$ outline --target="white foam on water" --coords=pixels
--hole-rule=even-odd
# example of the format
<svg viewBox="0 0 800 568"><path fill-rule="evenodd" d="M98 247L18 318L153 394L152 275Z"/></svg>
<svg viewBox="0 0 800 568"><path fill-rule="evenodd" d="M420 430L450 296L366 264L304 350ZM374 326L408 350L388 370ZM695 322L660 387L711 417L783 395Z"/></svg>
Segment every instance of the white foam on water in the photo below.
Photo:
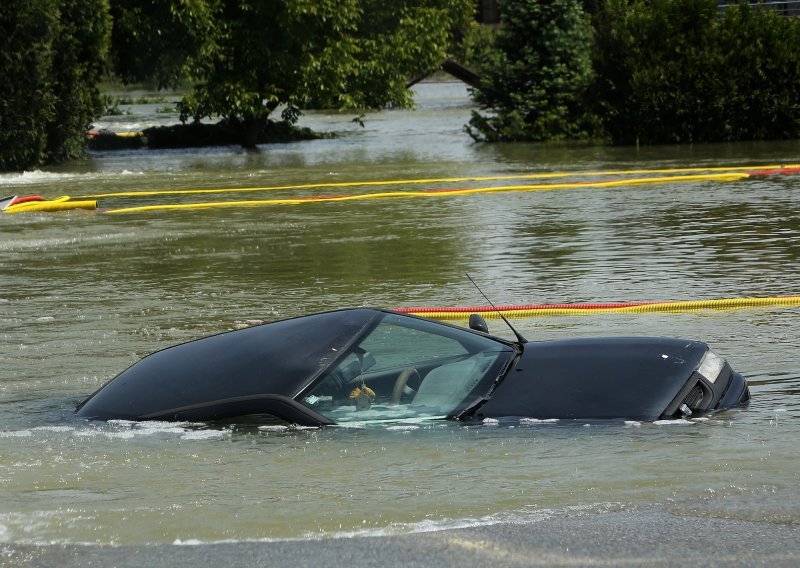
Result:
<svg viewBox="0 0 800 568"><path fill-rule="evenodd" d="M698 424L692 420L680 419L672 419L670 420L657 420L652 423L659 426L663 425L693 425Z"/></svg>
<svg viewBox="0 0 800 568"><path fill-rule="evenodd" d="M258 427L258 431L269 431L282 432L286 431L290 429L290 427L286 425L263 425Z"/></svg>
<svg viewBox="0 0 800 568"><path fill-rule="evenodd" d="M0 186L7 185L18 185L33 184L57 181L71 179L82 176L81 174L69 173L61 173L47 172L39 170L34 170L16 174L0 174Z"/></svg>
<svg viewBox="0 0 800 568"><path fill-rule="evenodd" d="M84 525L86 522L94 520L94 516L82 510L73 508L51 510L17 511L0 513L0 542L12 542L20 544L39 546L58 545L96 545L96 542L77 541L67 538L42 539L32 536L47 531L51 526L68 527L73 528ZM104 544L114 545L113 541Z"/></svg>
<svg viewBox="0 0 800 568"><path fill-rule="evenodd" d="M22 173L4 174L0 174L0 187L7 186L11 187L16 186L24 186L42 184L48 184L48 190L52 189L52 185L64 181L80 180L85 181L107 177L114 174L127 176L134 175L144 175L145 171L132 171L124 169L119 172L58 173L39 170L27 171Z"/></svg>
<svg viewBox="0 0 800 568"><path fill-rule="evenodd" d="M140 422L123 420L109 420L103 425L98 426L94 425L72 431L72 435L78 437L104 437L110 439L126 440L156 436L176 437L183 440L215 440L230 437L232 432L230 428L214 429L207 429L203 423L181 422L149 421Z"/></svg>
<svg viewBox="0 0 800 568"><path fill-rule="evenodd" d="M40 426L32 428L33 431L52 432L72 432L76 429L71 426Z"/></svg>
<svg viewBox="0 0 800 568"><path fill-rule="evenodd" d="M550 419L523 418L522 418L518 421L520 425L541 424L547 424L558 423L559 419L552 418Z"/></svg>
<svg viewBox="0 0 800 568"><path fill-rule="evenodd" d="M199 440L222 439L230 436L230 431L216 430L195 430L187 432L181 436L181 440Z"/></svg>
<svg viewBox="0 0 800 568"><path fill-rule="evenodd" d="M23 430L19 431L0 431L0 438L4 437L8 438L23 437L28 437L32 436L32 432L29 430Z"/></svg>
<svg viewBox="0 0 800 568"><path fill-rule="evenodd" d="M340 428L354 428L359 429L367 427L383 426L386 429L392 426L399 425L427 425L432 421L439 421L444 419L444 416L432 415L426 415L402 418L408 411L401 409L397 411L397 417L392 417L390 412L378 412L372 415L372 411L363 411L359 414L355 414L356 411L350 412L347 417L357 416L367 418L364 420L336 422L335 427ZM369 419L371 415L376 417L373 419Z"/></svg>
<svg viewBox="0 0 800 568"><path fill-rule="evenodd" d="M204 542L200 540L196 539L189 539L183 540L178 538L174 540L172 544L176 546L195 546L204 544Z"/></svg>

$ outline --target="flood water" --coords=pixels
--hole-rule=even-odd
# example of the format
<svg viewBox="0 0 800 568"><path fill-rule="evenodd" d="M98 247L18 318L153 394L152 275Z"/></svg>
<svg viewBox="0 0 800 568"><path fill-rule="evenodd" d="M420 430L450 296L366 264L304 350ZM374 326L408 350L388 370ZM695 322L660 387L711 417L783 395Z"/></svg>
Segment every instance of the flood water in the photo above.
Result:
<svg viewBox="0 0 800 568"><path fill-rule="evenodd" d="M704 340L749 378L753 398L749 406L685 423L605 423L516 421L474 425L432 422L355 428L303 429L242 424L94 423L72 417L76 403L149 351L248 323L346 306L457 306L486 304L463 274L469 271L495 303L666 301L800 294L800 176L769 176L739 180L487 194L429 199L390 199L110 215L85 211L0 216L0 543L157 544L377 535L541 519L565 510L594 514L652 506L694 515L800 525L800 348L800 308L767 308L681 313L541 317L514 321L529 340L599 335L665 335ZM800 142L642 148L474 144L462 130L472 111L462 85L432 83L418 86L418 109L370 114L363 129L346 114L310 113L301 124L339 134L335 139L265 146L257 154L236 148L95 153L84 161L44 171L0 175L0 194L81 195L126 191L242 187L614 170L739 166L798 163ZM373 192L398 186L303 188L248 195L197 195L100 198L100 207ZM97 122L99 126L131 131L165 119L143 104L130 115ZM424 190L500 183L496 182L430 183ZM511 337L495 319L491 331Z"/></svg>

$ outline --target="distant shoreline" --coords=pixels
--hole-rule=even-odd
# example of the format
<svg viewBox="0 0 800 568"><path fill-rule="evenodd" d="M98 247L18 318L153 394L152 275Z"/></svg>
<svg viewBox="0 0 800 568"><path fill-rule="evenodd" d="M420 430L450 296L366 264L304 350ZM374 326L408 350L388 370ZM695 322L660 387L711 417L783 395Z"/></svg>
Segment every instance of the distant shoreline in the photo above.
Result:
<svg viewBox="0 0 800 568"><path fill-rule="evenodd" d="M192 123L150 127L138 132L115 132L104 130L88 132L88 149L94 151L105 151L147 148L156 149L239 145L243 138L243 131L241 125L224 121L211 124L196 122ZM280 143L327 138L331 138L332 134L323 134L317 133L306 127L298 127L283 121L269 121L264 129L260 132L257 140L257 144Z"/></svg>

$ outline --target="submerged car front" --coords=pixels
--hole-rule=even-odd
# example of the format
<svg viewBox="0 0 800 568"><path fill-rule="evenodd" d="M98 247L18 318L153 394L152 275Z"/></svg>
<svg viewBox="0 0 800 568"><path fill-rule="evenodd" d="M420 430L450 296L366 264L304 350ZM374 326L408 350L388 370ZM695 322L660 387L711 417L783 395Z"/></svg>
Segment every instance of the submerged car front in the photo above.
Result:
<svg viewBox="0 0 800 568"><path fill-rule="evenodd" d="M745 378L702 342L654 337L607 337L535 342L524 344L524 353L488 402L479 409L479 417L530 416L541 418L569 418L594 419L627 418L639 420L652 420L687 417L715 410L733 407L750 399Z"/></svg>

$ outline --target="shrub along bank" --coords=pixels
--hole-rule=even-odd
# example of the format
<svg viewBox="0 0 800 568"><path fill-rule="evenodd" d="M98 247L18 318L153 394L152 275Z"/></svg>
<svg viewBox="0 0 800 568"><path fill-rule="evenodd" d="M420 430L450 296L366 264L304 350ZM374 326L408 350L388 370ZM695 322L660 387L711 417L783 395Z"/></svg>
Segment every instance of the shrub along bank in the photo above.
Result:
<svg viewBox="0 0 800 568"><path fill-rule="evenodd" d="M557 33L539 39L550 44L549 53L557 50L572 57L559 65L511 66L516 79L501 84L512 87L503 97L516 103L510 106L487 95L500 84L496 78L503 75L494 66L520 60L520 54L529 54L531 38L517 35L517 44L506 38L497 43L502 53L486 69L485 76L493 82L478 89L475 99L491 112L488 116L476 115L471 122L473 137L489 140L546 140L564 138L606 138L617 144L687 143L719 141L800 138L800 18L783 17L774 11L744 4L732 6L720 13L715 0L604 0L593 17L592 42L586 42L577 31L584 25L576 18L567 27L551 26ZM553 108L580 108L562 116L562 123L542 129L542 103ZM515 16L515 11L506 10L501 36L520 24L506 26ZM589 86L585 75L574 70L584 69L587 56L592 60ZM540 12L541 21L529 25L528 30L538 30L550 15ZM538 110L526 114L521 127L519 108L534 107ZM539 4L534 0L521 0L513 4ZM560 102L558 94L567 95L568 103Z"/></svg>
<svg viewBox="0 0 800 568"><path fill-rule="evenodd" d="M0 4L0 126L0 171L17 170L46 163L71 159L81 155L85 145L86 132L93 118L99 114L102 104L96 85L101 75L110 31L107 0L3 0Z"/></svg>
<svg viewBox="0 0 800 568"><path fill-rule="evenodd" d="M124 136L109 132L102 131L90 137L88 144L89 149L98 151L126 149L136 149L146 147L153 149L174 148L183 148L240 144L243 134L244 128L240 121L233 119L224 119L216 123L209 124L197 122L147 128L138 135ZM317 133L306 127L299 127L284 121L273 121L269 120L259 130L256 136L256 144L281 143L325 138L331 135Z"/></svg>

